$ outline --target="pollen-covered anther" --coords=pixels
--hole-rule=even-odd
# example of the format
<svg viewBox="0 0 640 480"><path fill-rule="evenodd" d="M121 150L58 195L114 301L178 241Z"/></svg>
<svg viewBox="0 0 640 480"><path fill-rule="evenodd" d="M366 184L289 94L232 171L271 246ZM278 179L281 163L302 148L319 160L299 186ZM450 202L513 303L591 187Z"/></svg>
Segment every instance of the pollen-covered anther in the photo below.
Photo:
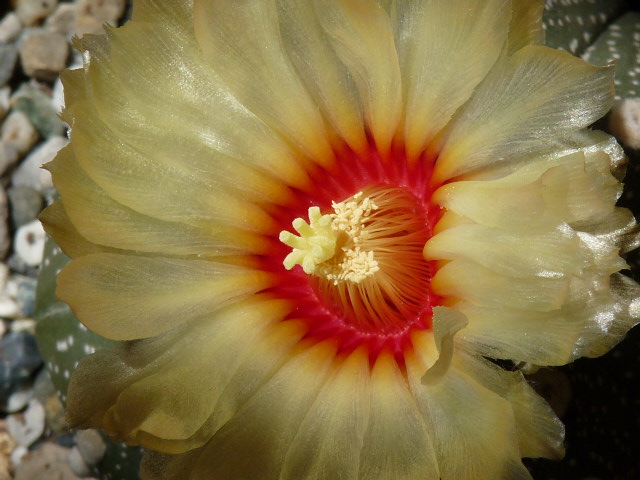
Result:
<svg viewBox="0 0 640 480"><path fill-rule="evenodd" d="M296 218L293 222L293 226L300 236L284 231L280 233L279 240L294 249L283 261L285 268L290 269L297 264L301 265L305 273L312 274L330 281L335 285L343 281L357 283L379 271L378 263L374 257L374 251L362 249L362 244L366 238L366 225L374 211L378 208L369 197L362 198L362 191L342 202L332 202L333 213L321 215L319 207L310 207L309 212L309 224L303 218Z"/></svg>

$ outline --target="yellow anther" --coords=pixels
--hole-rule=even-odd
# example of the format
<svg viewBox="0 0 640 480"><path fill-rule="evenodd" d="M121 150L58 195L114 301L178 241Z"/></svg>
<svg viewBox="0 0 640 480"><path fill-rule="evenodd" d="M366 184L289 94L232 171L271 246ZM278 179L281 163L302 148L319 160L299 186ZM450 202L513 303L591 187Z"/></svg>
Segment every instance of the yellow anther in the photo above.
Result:
<svg viewBox="0 0 640 480"><path fill-rule="evenodd" d="M361 192L344 201L332 204L334 214L321 215L318 207L310 207L309 212L309 224L301 218L296 218L293 222L293 227L299 233L299 237L287 231L280 232L280 241L294 249L283 261L285 268L290 269L297 264L302 266L305 273L323 277L336 285L341 282L359 283L379 270L378 262L374 259L374 252L362 250L363 233L366 229L366 225L372 214L378 207L367 197L363 199Z"/></svg>

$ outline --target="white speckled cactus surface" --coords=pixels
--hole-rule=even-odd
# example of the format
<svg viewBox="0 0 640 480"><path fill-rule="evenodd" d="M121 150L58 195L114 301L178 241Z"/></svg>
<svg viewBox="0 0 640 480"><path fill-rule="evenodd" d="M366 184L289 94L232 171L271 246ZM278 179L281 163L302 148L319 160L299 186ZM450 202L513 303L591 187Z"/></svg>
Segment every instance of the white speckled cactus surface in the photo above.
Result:
<svg viewBox="0 0 640 480"><path fill-rule="evenodd" d="M640 443L639 396L631 394L637 384L640 337L632 328L626 339L600 359L578 359L567 365L537 370L531 363L496 360L506 371L524 371L529 382L551 405L566 427L565 440L566 453L563 460L525 459L524 464L535 480L571 479L629 480L640 478L640 463L636 449ZM546 0L544 16L545 44L551 47L565 50L595 65L602 66L615 63L615 103L640 97L640 11L631 1L615 0ZM87 329L76 319L67 305L55 296L56 277L70 260L49 237L38 282L35 311L38 345L56 388L66 404L69 381L81 359L115 343ZM106 480L133 480L139 478L140 449L108 440L108 452L93 468L93 475ZM626 187L617 205L629 208L637 217L640 212L638 197L640 190L640 154L618 137L629 160L624 182ZM625 258L631 269L622 272L637 279L640 273L635 243L624 247L630 251ZM607 117L595 123L595 128L611 132ZM333 250L308 268L322 270L325 259L333 254ZM636 106L637 119L622 118L623 122L635 122L640 131L640 106ZM145 478L164 478L149 467ZM438 351L444 353L448 336L444 335ZM298 237L289 234L289 242L293 245ZM369 274L367 270L357 270L364 278ZM338 204L337 213L332 213L334 221L340 213ZM487 349L481 353L487 358L491 352ZM382 204L381 196L370 197ZM195 472L191 478L204 479ZM522 475L503 478L527 478ZM162 465L176 466L168 461ZM432 477L419 480L437 480ZM75 82L70 80L67 89Z"/></svg>

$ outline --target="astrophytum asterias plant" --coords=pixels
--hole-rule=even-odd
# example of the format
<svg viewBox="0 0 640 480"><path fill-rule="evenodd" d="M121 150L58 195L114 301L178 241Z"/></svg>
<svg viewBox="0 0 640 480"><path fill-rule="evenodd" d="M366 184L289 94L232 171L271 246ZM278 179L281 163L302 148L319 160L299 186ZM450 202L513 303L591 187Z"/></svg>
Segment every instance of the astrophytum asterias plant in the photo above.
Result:
<svg viewBox="0 0 640 480"><path fill-rule="evenodd" d="M537 365L561 365L583 356L599 356L615 345L638 319L638 286L618 272L626 266L619 254L633 244L634 217L616 205L624 153L611 137L586 128L609 110L613 97L613 67L594 67L564 52L542 46L542 1L524 0L140 0L128 25L77 41L85 67L65 73L65 119L71 127L71 142L49 166L61 198L42 215L47 230L73 260L58 277L58 294L88 328L119 343L85 358L73 374L68 395L68 421L77 428L102 428L112 436L147 448L141 474L146 479L496 480L530 478L521 457L560 457L563 453L563 425L517 370L505 371L495 359Z"/></svg>

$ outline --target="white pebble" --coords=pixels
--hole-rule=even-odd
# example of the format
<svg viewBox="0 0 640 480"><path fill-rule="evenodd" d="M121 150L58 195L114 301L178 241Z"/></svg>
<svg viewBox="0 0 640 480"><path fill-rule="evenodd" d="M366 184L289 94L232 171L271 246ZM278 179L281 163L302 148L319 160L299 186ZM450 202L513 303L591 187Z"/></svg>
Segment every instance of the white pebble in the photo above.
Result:
<svg viewBox="0 0 640 480"><path fill-rule="evenodd" d="M613 108L609 118L609 128L612 134L623 144L628 147L635 149L640 149L640 98L624 99Z"/></svg>
<svg viewBox="0 0 640 480"><path fill-rule="evenodd" d="M46 193L52 189L53 185L50 173L40 167L53 159L61 148L63 148L68 142L67 138L60 136L53 136L32 152L21 163L12 176L12 186L28 186L42 193Z"/></svg>
<svg viewBox="0 0 640 480"><path fill-rule="evenodd" d="M20 227L16 233L14 247L19 257L29 266L39 266L42 262L46 238L46 234L41 224L37 219Z"/></svg>
<svg viewBox="0 0 640 480"><path fill-rule="evenodd" d="M75 437L78 449L84 461L89 465L95 465L102 459L106 452L106 444L100 433L96 430L90 429L88 430L82 430L77 433Z"/></svg>
<svg viewBox="0 0 640 480"><path fill-rule="evenodd" d="M12 414L7 417L7 426L10 433L17 443L22 446L28 447L38 440L44 432L45 426L45 411L42 405L35 399L31 399L26 410L21 414Z"/></svg>
<svg viewBox="0 0 640 480"><path fill-rule="evenodd" d="M14 110L7 116L2 125L1 132L1 139L8 144L13 145L21 156L27 153L36 143L39 137L39 134L25 113L19 110Z"/></svg>
<svg viewBox="0 0 640 480"><path fill-rule="evenodd" d="M89 467L83 459L77 447L73 447L68 455L67 459L69 466L75 475L79 477L87 477L90 472Z"/></svg>
<svg viewBox="0 0 640 480"><path fill-rule="evenodd" d="M21 32L23 28L23 26L16 13L14 12L9 12L0 22L0 42L7 44L17 39Z"/></svg>

